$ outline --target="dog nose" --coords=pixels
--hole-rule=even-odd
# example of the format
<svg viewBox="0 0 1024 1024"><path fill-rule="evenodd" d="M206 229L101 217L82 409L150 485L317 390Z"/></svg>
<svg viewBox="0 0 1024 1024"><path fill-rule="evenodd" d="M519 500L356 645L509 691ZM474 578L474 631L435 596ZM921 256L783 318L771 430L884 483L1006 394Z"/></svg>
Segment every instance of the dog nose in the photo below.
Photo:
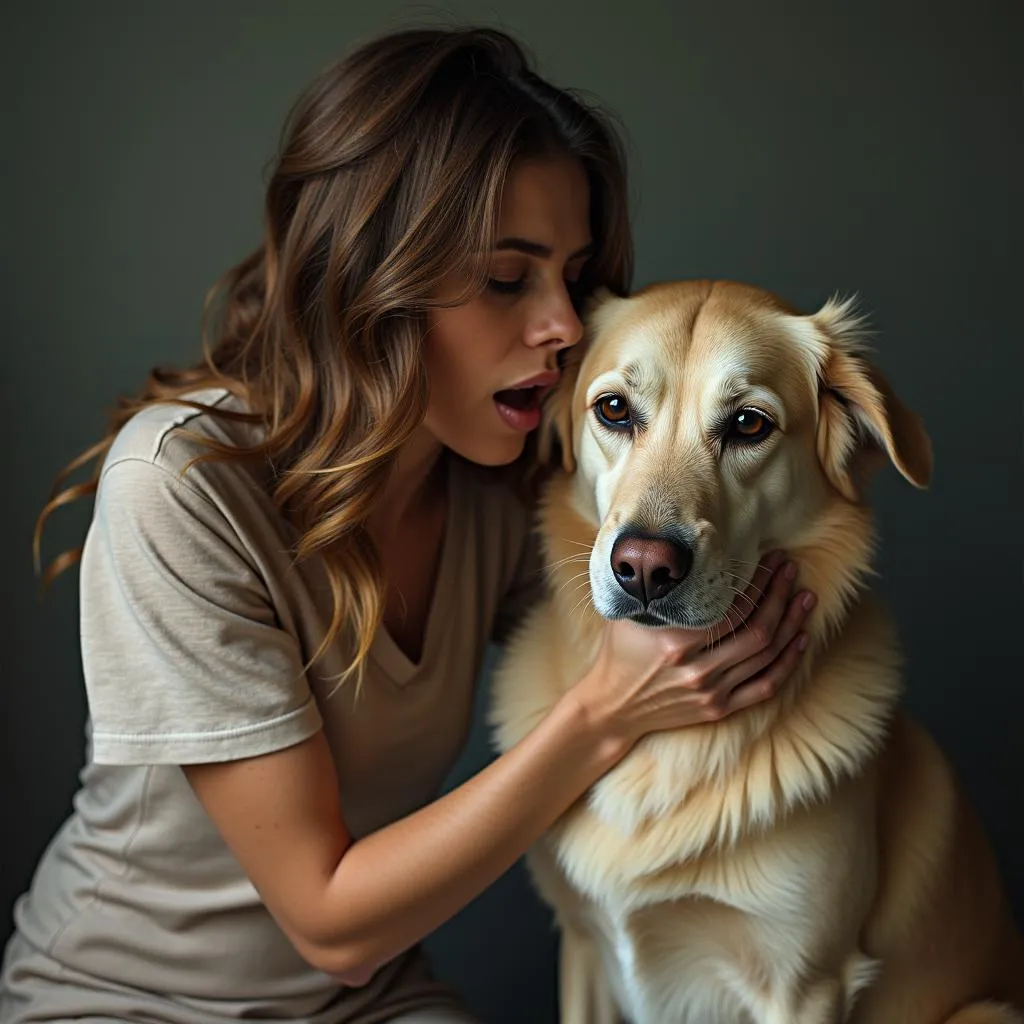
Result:
<svg viewBox="0 0 1024 1024"><path fill-rule="evenodd" d="M652 600L665 596L685 578L692 566L693 554L689 547L675 540L665 537L647 537L637 534L623 533L616 541L611 552L611 567L615 578L624 591L638 600L646 607Z"/></svg>

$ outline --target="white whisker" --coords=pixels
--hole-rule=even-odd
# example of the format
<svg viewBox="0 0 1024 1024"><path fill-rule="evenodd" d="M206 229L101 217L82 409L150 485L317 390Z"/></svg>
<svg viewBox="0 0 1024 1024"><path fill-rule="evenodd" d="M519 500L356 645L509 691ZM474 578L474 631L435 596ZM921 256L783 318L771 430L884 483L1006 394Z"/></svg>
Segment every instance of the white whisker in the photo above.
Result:
<svg viewBox="0 0 1024 1024"><path fill-rule="evenodd" d="M724 574L728 576L735 581L743 584L747 589L751 589L763 599L766 595L766 592L755 586L752 581L747 581L742 577L727 570L722 570Z"/></svg>
<svg viewBox="0 0 1024 1024"><path fill-rule="evenodd" d="M587 587L582 597L573 608L570 612L569 617L571 620L576 612L582 608L585 614L588 610L592 613L595 613L592 604L590 604L588 609L587 603L592 596L588 587Z"/></svg>
<svg viewBox="0 0 1024 1024"><path fill-rule="evenodd" d="M588 551L592 550L594 546L594 542L588 544L568 538L559 538L560 541L564 543L573 544L582 548Z"/></svg>
<svg viewBox="0 0 1024 1024"><path fill-rule="evenodd" d="M562 583L556 592L556 595L561 593L562 590L571 583L584 577L589 577L589 569L583 572L575 575Z"/></svg>
<svg viewBox="0 0 1024 1024"><path fill-rule="evenodd" d="M741 592L735 587L728 588L739 597L742 597L750 603L751 607L751 611L748 615L753 613L757 606L750 599L746 594ZM747 615L741 615L739 622L750 632L750 628L747 619Z"/></svg>
<svg viewBox="0 0 1024 1024"><path fill-rule="evenodd" d="M574 554L547 564L543 566L543 570L551 570L575 562L585 563L589 561L588 556L581 554Z"/></svg>

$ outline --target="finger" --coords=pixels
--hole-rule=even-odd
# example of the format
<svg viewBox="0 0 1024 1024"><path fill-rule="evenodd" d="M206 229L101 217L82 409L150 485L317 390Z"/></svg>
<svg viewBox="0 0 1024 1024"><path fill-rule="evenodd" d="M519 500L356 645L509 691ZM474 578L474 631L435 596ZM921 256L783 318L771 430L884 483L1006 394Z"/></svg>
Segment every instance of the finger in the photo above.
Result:
<svg viewBox="0 0 1024 1024"><path fill-rule="evenodd" d="M787 607L789 594L796 574L796 563L788 562L773 575L764 599L751 618L719 645L707 648L706 657L710 659L710 665L720 673L767 649L773 641L781 620Z"/></svg>
<svg viewBox="0 0 1024 1024"><path fill-rule="evenodd" d="M764 600L773 580L788 562L784 551L773 551L760 562L743 595L744 600L740 602L744 606L743 618L748 619L755 609Z"/></svg>
<svg viewBox="0 0 1024 1024"><path fill-rule="evenodd" d="M769 666L794 639L804 626L808 617L816 602L815 596L809 592L803 591L792 598L770 644L733 667L722 671L720 678L721 684L731 690L756 676Z"/></svg>
<svg viewBox="0 0 1024 1024"><path fill-rule="evenodd" d="M739 710L757 705L773 697L789 679L799 665L809 641L806 633L799 633L785 648L781 654L771 663L765 671L746 682L734 687L724 706L724 713L727 715Z"/></svg>
<svg viewBox="0 0 1024 1024"><path fill-rule="evenodd" d="M759 604L765 597L770 584L784 560L784 552L774 551L764 558L759 564L753 576L744 591L737 595L722 621L712 628L713 637L711 647L722 640L723 636L730 635L755 613Z"/></svg>
<svg viewBox="0 0 1024 1024"><path fill-rule="evenodd" d="M624 619L609 625L622 639L624 645L628 645L627 649L644 659L654 656L664 666L678 666L691 661L703 648L705 640L704 631L681 628L662 628L654 630L634 624Z"/></svg>

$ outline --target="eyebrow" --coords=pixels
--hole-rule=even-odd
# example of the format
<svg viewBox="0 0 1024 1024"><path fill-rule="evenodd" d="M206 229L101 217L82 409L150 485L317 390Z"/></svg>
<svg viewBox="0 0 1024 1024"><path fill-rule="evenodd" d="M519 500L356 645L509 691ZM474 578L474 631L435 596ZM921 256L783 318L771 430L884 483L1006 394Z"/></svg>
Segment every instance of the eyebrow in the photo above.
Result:
<svg viewBox="0 0 1024 1024"><path fill-rule="evenodd" d="M550 259L554 253L551 248L540 243L519 237L509 237L499 240L495 246L495 251L516 251L542 259ZM569 261L592 256L596 249L595 243L591 242L570 255Z"/></svg>
<svg viewBox="0 0 1024 1024"><path fill-rule="evenodd" d="M632 362L622 369L622 375L623 381L628 389L633 390L640 390L642 375L640 366L637 362Z"/></svg>

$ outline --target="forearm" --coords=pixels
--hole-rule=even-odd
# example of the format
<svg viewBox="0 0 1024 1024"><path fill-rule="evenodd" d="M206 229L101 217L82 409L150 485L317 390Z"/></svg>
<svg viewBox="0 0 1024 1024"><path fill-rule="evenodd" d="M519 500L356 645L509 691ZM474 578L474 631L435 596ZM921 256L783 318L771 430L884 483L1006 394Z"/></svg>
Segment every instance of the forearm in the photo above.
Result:
<svg viewBox="0 0 1024 1024"><path fill-rule="evenodd" d="M428 806L350 845L327 882L319 915L316 960L343 975L360 974L395 957L445 922L505 872L625 751L618 742L599 739L599 732L576 701L565 698L526 738L470 780Z"/></svg>

